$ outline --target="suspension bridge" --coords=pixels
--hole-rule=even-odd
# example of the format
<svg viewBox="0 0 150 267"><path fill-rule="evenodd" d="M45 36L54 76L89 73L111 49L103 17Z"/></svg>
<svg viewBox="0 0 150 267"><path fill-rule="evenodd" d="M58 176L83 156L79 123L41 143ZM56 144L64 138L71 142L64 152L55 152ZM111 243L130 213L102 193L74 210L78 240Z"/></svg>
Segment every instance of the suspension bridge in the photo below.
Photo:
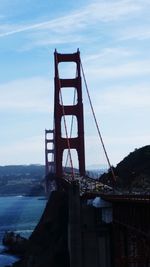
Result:
<svg viewBox="0 0 150 267"><path fill-rule="evenodd" d="M64 180L73 181L77 179L81 186L81 191L83 191L85 187L90 189L95 190L99 187L103 188L103 184L95 180L95 187L93 179L91 179L86 175L85 162L84 119L83 110L82 87L82 76L86 90L92 113L97 130L100 142L104 152L107 162L112 174L112 180L115 181L115 176L112 168L110 162L102 137L98 124L91 99L82 63L80 58L80 54L79 49L76 53L72 54L60 54L56 50L54 54L55 68L55 79L54 83L55 87L54 100L54 129L49 130L45 130L45 160L46 186L46 191L49 192L51 186L54 187L54 181L58 189ZM60 78L59 70L59 66L61 62L70 63L75 63L76 65L75 73L73 78L66 78L64 79ZM74 90L73 95L73 99L71 99L69 105L64 105L63 91L65 87L68 91L72 89ZM72 151L76 150L79 169L77 171L74 167L73 156ZM74 125L76 121L76 134L72 138L72 134L74 133ZM63 157L64 153L66 157L65 161ZM68 118L70 118L70 126L69 123ZM87 180L88 184L85 185Z"/></svg>
<svg viewBox="0 0 150 267"><path fill-rule="evenodd" d="M79 50L75 53L71 54L60 54L55 49L54 58L55 71L54 86L54 127L50 130L45 130L45 189L47 194L55 190L69 192L69 218L70 239L69 243L70 249L70 267L103 267L146 267L150 266L150 195L145 195L117 194L112 187L103 184L99 181L86 176L84 133L84 119L82 93L82 82L84 82L92 113L97 130L99 139L111 173L112 184L114 184L116 179L103 141L90 95ZM94 199L96 197L100 197L105 201L110 204L109 208L112 212L112 220L107 224L98 224L95 213L90 213L89 209L84 216L88 200ZM69 63L75 63L76 69L74 77L70 78L60 78L59 67L62 62ZM68 105L64 104L63 93L64 87L68 90L74 88L73 100ZM74 160L72 154L72 150L77 151L78 169L74 169ZM77 134L73 137L73 126L76 118ZM71 116L70 124L70 128L68 129L67 117ZM89 227L90 216L93 216L93 223ZM63 160L64 151L67 151L65 160ZM109 194L105 193L108 188ZM87 217L86 222L82 223ZM62 124L64 128L62 131Z"/></svg>

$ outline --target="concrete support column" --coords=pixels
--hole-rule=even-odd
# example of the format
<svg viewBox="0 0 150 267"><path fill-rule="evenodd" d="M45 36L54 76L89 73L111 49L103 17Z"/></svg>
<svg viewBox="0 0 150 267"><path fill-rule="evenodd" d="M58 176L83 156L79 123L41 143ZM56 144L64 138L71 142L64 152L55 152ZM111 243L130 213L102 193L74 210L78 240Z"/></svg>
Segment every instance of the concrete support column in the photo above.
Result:
<svg viewBox="0 0 150 267"><path fill-rule="evenodd" d="M76 182L72 182L69 189L69 226L68 231L69 231L68 235L68 239L70 256L70 267L82 267L82 244L81 229L81 225L80 206L80 201L79 186Z"/></svg>

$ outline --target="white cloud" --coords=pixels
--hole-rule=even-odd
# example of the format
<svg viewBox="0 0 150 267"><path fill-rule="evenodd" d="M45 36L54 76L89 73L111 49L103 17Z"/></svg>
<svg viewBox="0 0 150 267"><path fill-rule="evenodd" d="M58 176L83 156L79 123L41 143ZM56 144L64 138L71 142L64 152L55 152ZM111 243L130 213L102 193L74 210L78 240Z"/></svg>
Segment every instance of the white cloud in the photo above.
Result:
<svg viewBox="0 0 150 267"><path fill-rule="evenodd" d="M148 134L144 134L138 135L138 133L133 135L127 135L125 134L121 136L116 135L116 137L112 130L109 134L103 136L106 150L109 158L110 160L111 165L115 165L118 163L131 152L135 150L135 149L149 144L149 136ZM88 155L87 160L87 165L94 164L104 164L108 166L108 164L101 144L96 134L91 136L86 137L86 155ZM94 152L94 157L93 154L93 150Z"/></svg>
<svg viewBox="0 0 150 267"><path fill-rule="evenodd" d="M105 137L105 142L106 140L107 145L124 145L124 146L128 145L132 146L131 145L135 148L136 148L136 144L138 144L138 147L143 146L149 144L149 140L150 136L148 134L138 135L138 132L137 135L132 135L134 134L123 136L109 136Z"/></svg>
<svg viewBox="0 0 150 267"><path fill-rule="evenodd" d="M13 142L7 146L6 144L1 146L0 155L0 160L1 158L0 165L23 164L40 163L44 164L44 133L43 136L32 136L29 138L24 138L20 141Z"/></svg>
<svg viewBox="0 0 150 267"><path fill-rule="evenodd" d="M87 76L92 77L92 79L95 79L97 77L102 80L105 79L110 79L110 78L114 80L115 79L126 77L132 77L149 75L150 73L150 60L137 60L131 61L130 59L129 63L121 63L117 61L117 63L112 61L110 65L100 65L98 61L93 64L89 64L89 65L86 69Z"/></svg>
<svg viewBox="0 0 150 267"><path fill-rule="evenodd" d="M146 40L150 38L150 28L149 26L144 24L145 25L136 25L133 27L129 26L131 27L126 27L123 31L119 32L120 37L119 38L121 41L133 39L138 40Z"/></svg>
<svg viewBox="0 0 150 267"><path fill-rule="evenodd" d="M113 90L113 89L108 92L102 94L102 100L103 98L102 104L104 100L108 103L108 105L112 106L112 104L117 106L117 108L125 107L127 108L131 107L132 108L144 108L149 107L150 99L150 92L149 87L144 87L141 85L138 85L134 86L123 86L119 88Z"/></svg>
<svg viewBox="0 0 150 267"><path fill-rule="evenodd" d="M67 38L66 35L62 35L49 34L48 31L47 33L37 34L39 33L33 34L29 37L30 41L21 47L22 48L18 50L21 51L27 51L33 48L43 46L48 46L52 45L56 46L60 44L62 45L64 44L68 44L68 40L69 40L69 44L76 43L84 42L84 37L76 35L77 34L71 35L67 35ZM52 36L52 35L53 35L53 39Z"/></svg>
<svg viewBox="0 0 150 267"><path fill-rule="evenodd" d="M33 77L31 78L23 79L12 81L2 84L0 84L0 110L9 110L14 111L18 110L27 112L32 110L32 112L47 112L52 111L52 101L53 101L51 97L51 88L53 88L51 83L52 82L47 79L42 77Z"/></svg>
<svg viewBox="0 0 150 267"><path fill-rule="evenodd" d="M138 131L135 135L135 133L130 135L114 136L105 136L105 143L109 154L111 159L113 159L112 163L114 164L114 165L118 163L131 152L138 148L148 145L149 145L149 139L150 135L148 134L138 134Z"/></svg>
<svg viewBox="0 0 150 267"><path fill-rule="evenodd" d="M121 114L121 112L126 113L126 117L130 117L129 113L135 111L137 112L133 114L139 114L139 116L141 112L146 112L146 116L150 115L149 105L150 101L150 93L149 86L147 85L141 84L137 84L133 86L126 85L114 88L115 87L107 88L103 88L103 90L96 91L93 95L92 100L97 117L104 115L105 113L110 114L118 113Z"/></svg>

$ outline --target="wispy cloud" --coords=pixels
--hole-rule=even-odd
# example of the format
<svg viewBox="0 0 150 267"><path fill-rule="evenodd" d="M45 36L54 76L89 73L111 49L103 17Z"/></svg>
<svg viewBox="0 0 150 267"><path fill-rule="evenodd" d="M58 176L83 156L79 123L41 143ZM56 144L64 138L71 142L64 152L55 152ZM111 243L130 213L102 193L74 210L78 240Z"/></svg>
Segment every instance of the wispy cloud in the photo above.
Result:
<svg viewBox="0 0 150 267"><path fill-rule="evenodd" d="M6 28L8 31L4 32L0 34L0 37L3 37L16 34L19 33L28 31L38 29L42 29L40 28L44 29L48 24L50 28L51 21L46 21L44 22L28 25L7 25L9 24L1 26L1 30L3 30L3 32ZM9 28L10 30L8 30Z"/></svg>
<svg viewBox="0 0 150 267"><path fill-rule="evenodd" d="M90 25L94 24L98 22L109 22L124 18L128 15L139 12L143 7L142 3L140 1L126 0L119 1L115 1L100 1L102 2L97 1L94 3L88 5L81 9L71 13L70 15L63 16L52 20L48 20L43 22L34 23L22 25L7 25L7 32L6 29L6 25L3 24L4 30L1 29L0 38L7 36L25 32L40 30L39 31L51 30L52 32L61 33L73 32L84 28Z"/></svg>
<svg viewBox="0 0 150 267"><path fill-rule="evenodd" d="M136 109L136 114L141 114L142 110L147 110L147 115L149 114L150 116L149 106L150 100L150 96L149 85L145 85L141 83L140 84L128 85L123 85L119 87L114 88L114 84L111 88L104 88L106 89L101 91L101 90L96 92L93 100L95 109L98 116L106 112L108 113L112 112L115 113L122 112L124 111L127 115L128 117L129 112L135 111Z"/></svg>
<svg viewBox="0 0 150 267"><path fill-rule="evenodd" d="M133 39L138 40L143 40L150 39L150 27L147 25L136 25L133 27L126 27L123 32L121 32L119 33L120 37L120 40L124 41L125 40L129 40Z"/></svg>
<svg viewBox="0 0 150 267"><path fill-rule="evenodd" d="M144 134L138 135L138 133L134 134L135 135L130 134L126 135L125 134L121 136L113 134L113 131L110 130L110 134L104 135L103 137L105 144L107 152L108 153L111 164L115 165L118 163L126 156L132 151L136 150L135 149L146 145L149 144L149 136L148 134ZM87 164L88 165L92 164L90 163L97 164L107 164L106 158L103 151L102 146L96 135L92 135L87 137L86 144L86 154L88 155ZM92 155L91 151L94 151L97 156L93 158L93 153Z"/></svg>
<svg viewBox="0 0 150 267"><path fill-rule="evenodd" d="M95 53L86 55L83 60L84 64L88 65L92 65L92 69L96 63L96 66L98 63L96 62L101 62L99 63L103 64L103 67L107 65L108 64L112 64L112 62L118 62L122 61L122 63L126 60L130 61L128 60L130 59L131 60L132 57L136 55L137 52L134 49L125 47L116 46L114 47L106 47ZM95 67L98 68L98 67L99 66Z"/></svg>
<svg viewBox="0 0 150 267"><path fill-rule="evenodd" d="M108 152L111 157L110 158L114 160L112 161L110 161L114 164L116 164L118 163L131 152L135 150L137 148L139 148L149 144L149 135L147 134L139 134L134 132L133 136L132 134L119 136L105 136L105 142L107 149L108 147ZM116 148L117 146L117 150Z"/></svg>
<svg viewBox="0 0 150 267"><path fill-rule="evenodd" d="M109 65L104 66L95 64L95 66L93 65L88 66L86 72L89 77L91 76L93 80L94 80L96 76L99 80L110 79L116 79L128 77L145 76L150 74L150 60L133 60L133 61L130 59L129 63L111 62L111 63L110 67Z"/></svg>
<svg viewBox="0 0 150 267"><path fill-rule="evenodd" d="M19 111L32 112L45 112L51 112L52 110L52 102L50 105L50 82L48 79L40 77L32 77L32 78L16 80L4 84L0 84L0 90L1 94L0 103L0 111L4 110Z"/></svg>
<svg viewBox="0 0 150 267"><path fill-rule="evenodd" d="M27 37L31 40L30 41L22 46L22 47L17 50L22 51L28 51L32 49L32 48L39 47L47 46L47 47L51 46L51 45L55 47L60 44L62 45L64 44L68 44L68 40L69 40L69 44L74 44L80 43L85 41L85 39L83 36L75 35L77 34L70 35L72 34L65 36L67 35L58 35L58 36L54 34L42 33L43 34L39 33L41 34L32 34L29 36ZM53 34L53 38L51 37Z"/></svg>
<svg viewBox="0 0 150 267"><path fill-rule="evenodd" d="M120 145L132 145L132 143L135 147L135 144L139 144L137 145L141 146L145 145L149 143L149 136L148 134L142 135L138 135L138 132L136 135L118 136L112 136L114 137L108 136L106 137L105 140L107 143L107 144L112 145L117 145L117 143Z"/></svg>
<svg viewBox="0 0 150 267"><path fill-rule="evenodd" d="M120 58L120 54L122 56L127 56L131 54L131 53L128 49L117 47L108 47L104 48L100 53L98 53L91 55L87 56L84 61L89 61L97 59L101 59L106 56L110 58L111 55L115 56L119 56Z"/></svg>

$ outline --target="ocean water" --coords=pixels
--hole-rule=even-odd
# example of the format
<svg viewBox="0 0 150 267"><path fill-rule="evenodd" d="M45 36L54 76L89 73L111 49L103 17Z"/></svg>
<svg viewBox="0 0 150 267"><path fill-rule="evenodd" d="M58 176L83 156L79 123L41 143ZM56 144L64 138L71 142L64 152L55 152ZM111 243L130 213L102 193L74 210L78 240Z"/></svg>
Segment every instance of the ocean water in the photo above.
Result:
<svg viewBox="0 0 150 267"><path fill-rule="evenodd" d="M5 231L13 231L22 235L23 236L28 238L34 229L40 218L44 210L46 203L46 199L39 197L29 197L17 196L13 196L11 197L0 197L0 267L3 267L16 261L17 257L12 256L14 255L8 255L3 252L4 248L2 244L2 239L4 235Z"/></svg>

